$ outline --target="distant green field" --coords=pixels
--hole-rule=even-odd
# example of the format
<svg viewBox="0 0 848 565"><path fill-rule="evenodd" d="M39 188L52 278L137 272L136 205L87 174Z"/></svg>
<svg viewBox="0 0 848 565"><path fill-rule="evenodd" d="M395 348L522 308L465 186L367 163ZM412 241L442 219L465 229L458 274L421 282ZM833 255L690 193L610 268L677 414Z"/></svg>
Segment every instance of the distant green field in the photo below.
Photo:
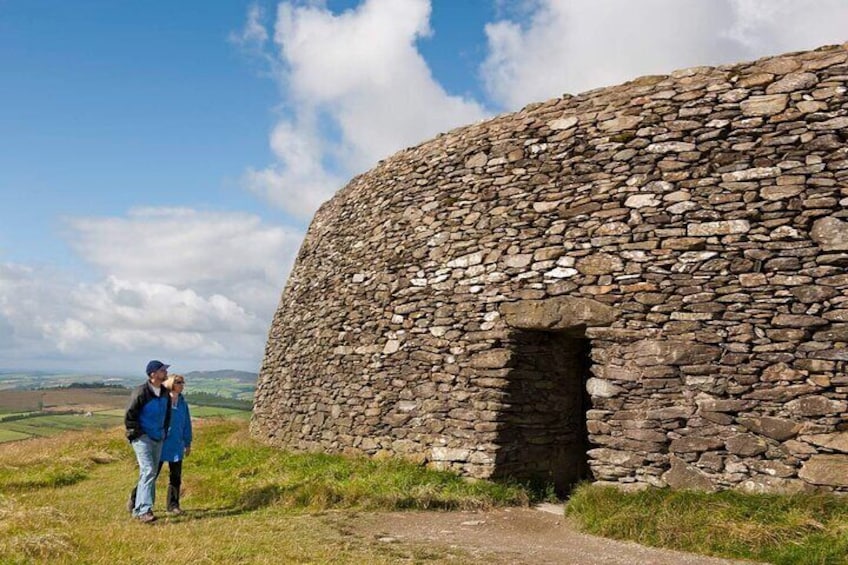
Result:
<svg viewBox="0 0 848 565"><path fill-rule="evenodd" d="M226 418L249 419L251 415L251 411L239 410L230 408L207 406L191 406L190 408L191 414L193 418Z"/></svg>
<svg viewBox="0 0 848 565"><path fill-rule="evenodd" d="M82 414L56 414L42 413L26 414L26 417L9 421L0 421L0 443L38 437L48 437L69 431L91 428L107 428L123 425L124 409L113 408L94 412L87 416ZM250 418L251 412L249 411L223 407L191 405L192 418L231 418L246 420ZM4 414L5 418L9 418L10 414Z"/></svg>
<svg viewBox="0 0 848 565"><path fill-rule="evenodd" d="M246 410L241 410L227 407L207 406L196 405L189 402L189 405L192 418L231 418L249 419L251 412ZM125 410L114 409L100 412L98 414L114 416L118 417L122 424Z"/></svg>
<svg viewBox="0 0 848 565"><path fill-rule="evenodd" d="M32 437L31 435L11 430L5 429L2 427L0 427L0 443L11 441L15 441L25 439Z"/></svg>
<svg viewBox="0 0 848 565"><path fill-rule="evenodd" d="M32 437L48 437L67 431L93 427L104 428L120 425L122 418L117 416L96 413L88 417L81 414L53 415L38 415L19 420L4 422L0 423L0 432L11 432L19 436ZM16 437L12 439L25 439L22 437ZM4 441L11 441L11 438Z"/></svg>
<svg viewBox="0 0 848 565"><path fill-rule="evenodd" d="M38 437L50 437L64 432L92 428L108 428L122 425L127 401L130 391L123 388L90 386L75 386L33 390L5 390L0 401L0 443ZM229 397L225 398L201 393L189 398L193 418L233 418L245 420L250 418L250 402ZM228 379L217 379L216 385Z"/></svg>

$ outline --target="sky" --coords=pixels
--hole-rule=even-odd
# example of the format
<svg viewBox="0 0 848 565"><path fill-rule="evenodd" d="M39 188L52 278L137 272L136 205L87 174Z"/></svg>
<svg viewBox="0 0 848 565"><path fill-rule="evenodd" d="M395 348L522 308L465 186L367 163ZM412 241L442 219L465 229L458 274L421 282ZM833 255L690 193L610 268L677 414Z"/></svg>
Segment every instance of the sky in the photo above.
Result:
<svg viewBox="0 0 848 565"><path fill-rule="evenodd" d="M527 104L691 66L727 64L848 41L848 1L832 0L361 0L226 1L0 0L0 370L36 370L140 376L148 359L163 359L176 372L222 369L259 371L270 322L313 212L354 176L397 151L459 126L518 109Z"/></svg>

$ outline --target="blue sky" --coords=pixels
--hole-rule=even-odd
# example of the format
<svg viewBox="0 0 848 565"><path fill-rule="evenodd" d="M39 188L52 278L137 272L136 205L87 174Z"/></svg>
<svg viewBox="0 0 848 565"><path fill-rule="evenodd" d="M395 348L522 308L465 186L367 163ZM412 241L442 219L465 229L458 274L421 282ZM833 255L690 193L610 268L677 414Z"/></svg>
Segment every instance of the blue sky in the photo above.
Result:
<svg viewBox="0 0 848 565"><path fill-rule="evenodd" d="M0 369L47 369L107 373L136 373L149 358L163 358L179 371L227 368L258 370L269 322L312 212L349 179L394 152L457 126L541 100L690 66L723 64L848 40L848 4L840 0L719 0L708 2L597 0L369 0L272 2L226 1L0 0L0 211Z"/></svg>

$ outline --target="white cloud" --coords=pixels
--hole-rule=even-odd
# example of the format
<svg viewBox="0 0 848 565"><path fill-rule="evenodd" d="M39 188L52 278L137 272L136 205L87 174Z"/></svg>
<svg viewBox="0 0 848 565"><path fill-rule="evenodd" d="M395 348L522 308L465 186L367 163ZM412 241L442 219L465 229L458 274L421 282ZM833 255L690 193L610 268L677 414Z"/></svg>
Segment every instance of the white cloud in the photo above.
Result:
<svg viewBox="0 0 848 565"><path fill-rule="evenodd" d="M731 63L792 50L806 49L829 43L842 43L848 28L848 3L840 1L792 0L719 0L708 2L681 2L677 0L644 0L637 2L622 0L538 0L527 20L504 19L486 26L490 52L482 70L487 90L497 103L509 109L561 95L619 83L646 74L664 74L684 67Z"/></svg>
<svg viewBox="0 0 848 565"><path fill-rule="evenodd" d="M848 40L848 3L843 0L732 0L731 4L735 17L734 23L727 35L737 41L756 56L815 48L822 45L842 43Z"/></svg>
<svg viewBox="0 0 848 565"><path fill-rule="evenodd" d="M262 8L257 5L250 5L248 12L248 16L246 24L241 34L232 37L234 39L243 43L251 43L261 45L265 43L268 39L268 34L262 22L264 15Z"/></svg>
<svg viewBox="0 0 848 565"><path fill-rule="evenodd" d="M271 137L271 147L279 162L262 170L249 170L244 178L246 186L291 213L307 217L350 177L374 165L377 160L448 129L479 119L487 114L477 102L449 94L433 78L426 62L416 48L416 41L429 35L430 2L426 0L366 0L354 9L336 15L319 3L284 2L279 5L274 34L278 79L284 92L286 117L281 119Z"/></svg>
<svg viewBox="0 0 848 565"><path fill-rule="evenodd" d="M279 286L303 236L301 232L276 226L264 226L259 218L248 214L204 212L188 209L158 208L139 208L130 211L126 218L78 218L69 220L71 244L84 260L119 279L151 282L198 289L204 294L224 293L240 281L257 278Z"/></svg>
<svg viewBox="0 0 848 565"><path fill-rule="evenodd" d="M284 120L277 124L271 136L271 148L279 160L277 164L261 170L248 169L245 175L244 181L247 188L277 207L299 217L308 217L342 185L343 177L335 175L322 165L324 146L316 128L310 125L297 125Z"/></svg>
<svg viewBox="0 0 848 565"><path fill-rule="evenodd" d="M256 217L247 214L200 212L191 209L134 209L126 218L77 218L68 221L71 243L84 260L104 273L103 279L82 283L57 273L11 264L0 265L0 331L3 366L43 366L54 358L56 366L103 367L136 356L139 364L151 356L167 358L184 367L234 367L257 370L268 328L286 277L303 233L265 225Z"/></svg>

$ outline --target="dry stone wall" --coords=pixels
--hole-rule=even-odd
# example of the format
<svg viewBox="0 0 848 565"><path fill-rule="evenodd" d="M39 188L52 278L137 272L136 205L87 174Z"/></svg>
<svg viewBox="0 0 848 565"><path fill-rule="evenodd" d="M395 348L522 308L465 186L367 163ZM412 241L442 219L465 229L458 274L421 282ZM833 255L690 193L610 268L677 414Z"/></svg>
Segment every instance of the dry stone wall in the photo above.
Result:
<svg viewBox="0 0 848 565"><path fill-rule="evenodd" d="M402 456L476 477L543 475L566 483L582 476L632 489L646 486L791 492L813 489L848 490L848 44L731 66L692 68L528 106L520 111L455 130L397 154L352 181L318 211L308 231L273 321L257 388L251 433L268 443L290 449Z"/></svg>

